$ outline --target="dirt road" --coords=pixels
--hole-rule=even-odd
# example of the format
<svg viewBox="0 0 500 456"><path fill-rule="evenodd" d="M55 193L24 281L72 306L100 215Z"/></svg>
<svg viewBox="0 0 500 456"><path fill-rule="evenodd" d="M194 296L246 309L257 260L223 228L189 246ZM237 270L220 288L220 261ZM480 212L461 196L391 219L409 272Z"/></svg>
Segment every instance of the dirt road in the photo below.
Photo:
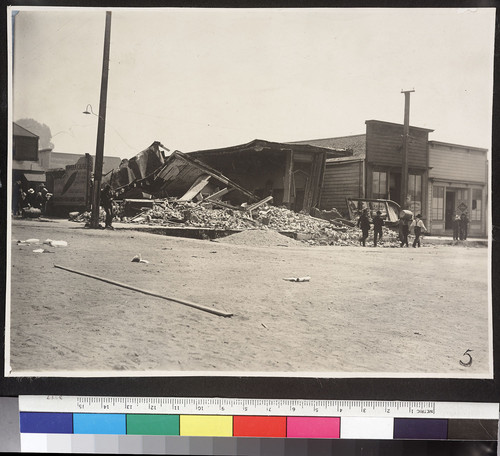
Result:
<svg viewBox="0 0 500 456"><path fill-rule="evenodd" d="M31 372L47 373L113 371L132 376L141 370L152 374L182 371L235 372L304 375L333 375L351 373L401 373L476 377L488 375L490 354L487 288L488 252L486 248L428 246L417 249L358 247L310 247L287 242L274 246L252 246L169 237L126 230L88 230L78 223L14 220L12 225L11 366L15 375ZM233 313L231 318L220 317L172 302L134 292L55 268L54 263ZM67 247L19 245L15 241L31 238L68 241ZM469 348L474 362L468 368L459 364L469 359L462 354ZM310 276L310 282L294 283L282 278ZM130 262L138 253L150 263ZM33 253L40 246L52 253Z"/></svg>

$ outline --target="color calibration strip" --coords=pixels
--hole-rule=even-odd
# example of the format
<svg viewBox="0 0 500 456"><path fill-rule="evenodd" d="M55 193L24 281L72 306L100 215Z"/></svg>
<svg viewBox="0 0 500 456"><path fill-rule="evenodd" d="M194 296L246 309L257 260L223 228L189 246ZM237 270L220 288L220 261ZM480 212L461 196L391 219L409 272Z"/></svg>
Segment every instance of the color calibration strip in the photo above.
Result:
<svg viewBox="0 0 500 456"><path fill-rule="evenodd" d="M166 414L151 410L158 402L158 398L128 398L128 402L115 398L101 398L29 397L19 397L21 442L22 451L57 452L54 448L58 446L72 452L92 451L97 452L132 452L134 445L143 449L148 445L160 445L164 454L193 454L191 446L200 441L212 448L223 446L234 446L234 441L259 440L320 440L361 439L384 440L455 440L496 441L498 433L498 404L410 403L342 402L340 416L305 416L253 415L246 414L253 403L257 409L286 408L290 405L285 402L245 402L252 400L223 399L188 399L183 403L180 398L171 399L171 404L181 410L176 414ZM206 414L203 410L195 414L188 414L185 409L191 410L193 400L198 411L208 400L220 408L223 402L231 408L241 408L240 414ZM99 412L58 412L52 410L72 408L77 403L85 409L99 409ZM116 413L117 410L132 409L132 401L139 408L148 409L149 413ZM368 404L372 404L371 416L342 416L346 409L353 415L366 413ZM424 415L417 417L395 416L408 414L408 410L421 410ZM301 405L308 406L311 401L302 403L293 400L295 412ZM445 408L449 413L449 418L442 417ZM321 400L315 409L320 413ZM187 452L182 453L178 446L182 446ZM217 454L225 454L219 449ZM430 417L432 409L435 416ZM45 408L49 411L39 411Z"/></svg>
<svg viewBox="0 0 500 456"><path fill-rule="evenodd" d="M152 435L198 437L233 437L351 439L416 439L431 440L464 439L487 440L496 439L498 420L469 420L451 419L347 417L342 418L308 417L184 415L140 415L20 412L20 430L22 434L76 434L109 435Z"/></svg>

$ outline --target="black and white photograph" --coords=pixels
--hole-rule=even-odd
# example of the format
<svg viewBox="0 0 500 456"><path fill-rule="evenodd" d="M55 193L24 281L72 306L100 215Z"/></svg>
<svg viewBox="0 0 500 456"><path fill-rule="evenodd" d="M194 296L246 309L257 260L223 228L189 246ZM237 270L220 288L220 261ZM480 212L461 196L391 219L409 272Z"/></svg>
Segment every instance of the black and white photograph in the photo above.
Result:
<svg viewBox="0 0 500 456"><path fill-rule="evenodd" d="M495 8L145 8L19 7L8 8L9 98L7 208L7 258L5 375L13 377L99 377L182 376L493 379L493 335L491 285L491 169Z"/></svg>

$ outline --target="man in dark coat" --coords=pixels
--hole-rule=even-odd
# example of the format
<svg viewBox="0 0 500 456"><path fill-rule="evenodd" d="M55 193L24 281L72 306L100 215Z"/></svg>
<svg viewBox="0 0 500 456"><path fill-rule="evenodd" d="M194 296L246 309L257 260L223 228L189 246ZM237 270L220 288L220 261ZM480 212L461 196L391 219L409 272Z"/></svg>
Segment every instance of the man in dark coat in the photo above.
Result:
<svg viewBox="0 0 500 456"><path fill-rule="evenodd" d="M105 223L105 228L113 229L112 225L113 215L113 197L111 188L108 183L101 192L100 201L101 199L101 204L104 209L106 214Z"/></svg>
<svg viewBox="0 0 500 456"><path fill-rule="evenodd" d="M467 239L468 231L468 226L469 220L467 216L467 213L462 213L460 217L460 238L461 240L465 240Z"/></svg>
<svg viewBox="0 0 500 456"><path fill-rule="evenodd" d="M20 181L15 181L13 188L12 199L12 207L13 215L17 215L21 213L22 201L22 186Z"/></svg>
<svg viewBox="0 0 500 456"><path fill-rule="evenodd" d="M376 248L377 244L377 240L382 240L382 228L384 225L384 221L381 215L381 211L379 210L378 210L375 217L373 218L374 236L374 245Z"/></svg>
<svg viewBox="0 0 500 456"><path fill-rule="evenodd" d="M362 237L360 238L360 242L364 247L370 228L370 224L371 226L370 220L368 216L368 209L364 209L362 214L358 220L357 225L357 226L361 228L362 232Z"/></svg>

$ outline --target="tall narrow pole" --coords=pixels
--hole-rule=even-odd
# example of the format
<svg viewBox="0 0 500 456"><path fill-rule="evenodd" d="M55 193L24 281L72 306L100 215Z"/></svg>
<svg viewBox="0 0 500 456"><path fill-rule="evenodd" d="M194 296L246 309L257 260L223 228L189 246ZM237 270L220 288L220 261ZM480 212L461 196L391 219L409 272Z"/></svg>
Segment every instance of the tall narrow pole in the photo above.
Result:
<svg viewBox="0 0 500 456"><path fill-rule="evenodd" d="M107 93L108 81L109 59L110 40L111 30L111 11L107 11L106 15L102 71L98 126L94 175L94 182L92 200L92 207L90 224L91 228L99 228L100 192L101 188L103 160L104 147L105 127Z"/></svg>
<svg viewBox="0 0 500 456"><path fill-rule="evenodd" d="M401 208L406 209L408 208L408 149L409 127L410 101L410 93L416 90L411 90L403 91L402 89L401 93L404 93L405 97L404 124L402 156L401 186L401 195L400 200Z"/></svg>

